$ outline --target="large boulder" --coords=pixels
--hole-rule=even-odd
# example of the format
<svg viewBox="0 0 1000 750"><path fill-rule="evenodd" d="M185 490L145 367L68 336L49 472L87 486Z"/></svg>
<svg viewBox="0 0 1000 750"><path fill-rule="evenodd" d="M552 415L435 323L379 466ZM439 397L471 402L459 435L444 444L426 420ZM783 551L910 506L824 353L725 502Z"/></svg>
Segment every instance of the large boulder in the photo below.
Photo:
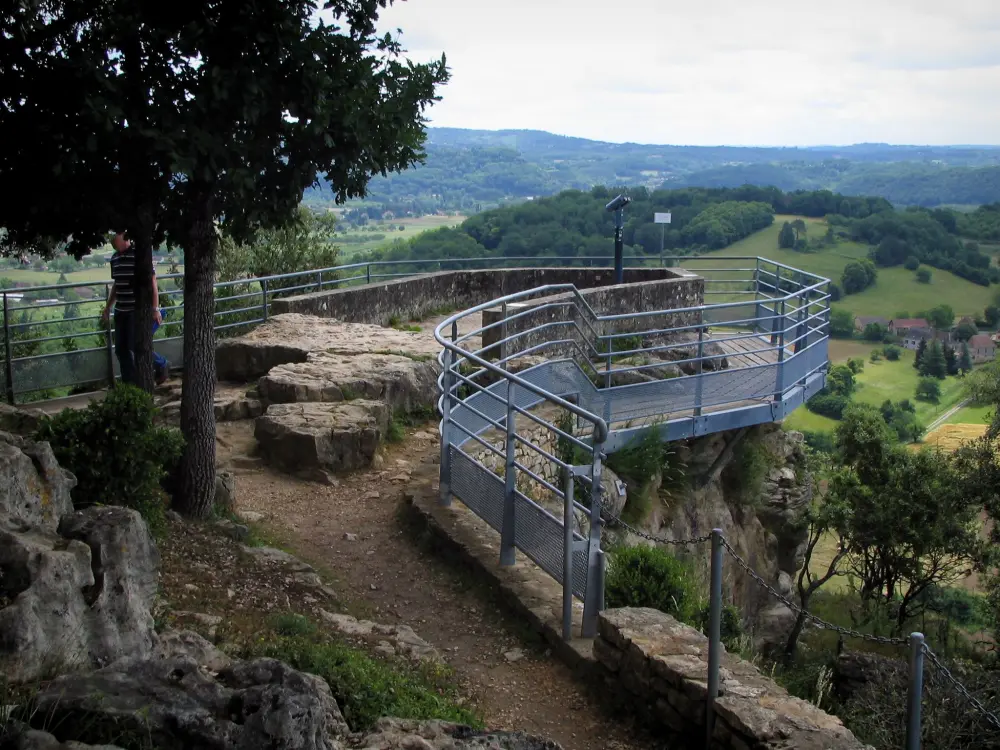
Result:
<svg viewBox="0 0 1000 750"><path fill-rule="evenodd" d="M390 409L386 403L364 400L346 402L278 404L269 405L266 413L255 421L255 432L260 454L265 461L284 471L322 480L328 472L350 471L370 466L387 431L390 418Z"/></svg>
<svg viewBox="0 0 1000 750"><path fill-rule="evenodd" d="M18 435L27 436L33 434L37 429L45 415L41 410L13 406L0 402L0 430Z"/></svg>
<svg viewBox="0 0 1000 750"><path fill-rule="evenodd" d="M0 673L15 683L47 677L62 669L101 666L126 654L150 654L153 641L153 621L150 611L156 589L158 554L143 520L136 511L113 507L94 507L74 513L69 493L76 479L58 466L47 443L32 443L0 434L0 471L5 479L0 488Z"/></svg>
<svg viewBox="0 0 1000 750"><path fill-rule="evenodd" d="M109 734L140 735L162 750L183 750L194 747L210 750L269 748L276 750L340 750L337 737L346 733L346 725L327 684L320 678L298 671L275 659L238 660L222 668L215 676L190 656L180 654L163 659L129 659L94 672L63 675L45 686L36 698L39 713L57 718L86 716L86 722L57 722L60 739L67 739L76 724L92 735L106 728Z"/></svg>
<svg viewBox="0 0 1000 750"><path fill-rule="evenodd" d="M279 365L291 363L306 363L309 353L324 352L342 356L377 353L403 353L410 356L427 359L436 358L441 349L430 331L410 332L368 324L346 323L332 319L291 313L274 316L246 335L218 342L216 353L217 374L220 380L247 382L257 379Z"/></svg>
<svg viewBox="0 0 1000 750"><path fill-rule="evenodd" d="M384 401L395 411L408 412L433 406L437 396L437 377L439 370L436 360L410 357L397 354L360 354L349 356L321 352L308 355L307 362L287 364L275 367L257 383L262 398L268 403L323 402L336 402L357 398Z"/></svg>

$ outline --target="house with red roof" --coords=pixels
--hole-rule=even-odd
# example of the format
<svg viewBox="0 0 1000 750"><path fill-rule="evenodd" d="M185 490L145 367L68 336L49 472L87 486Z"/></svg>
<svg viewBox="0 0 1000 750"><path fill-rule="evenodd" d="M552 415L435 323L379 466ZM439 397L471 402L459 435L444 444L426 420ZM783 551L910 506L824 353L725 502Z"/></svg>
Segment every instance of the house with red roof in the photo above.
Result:
<svg viewBox="0 0 1000 750"><path fill-rule="evenodd" d="M996 353L996 344L993 339L989 334L977 334L970 338L967 342L972 361L976 364L994 360Z"/></svg>

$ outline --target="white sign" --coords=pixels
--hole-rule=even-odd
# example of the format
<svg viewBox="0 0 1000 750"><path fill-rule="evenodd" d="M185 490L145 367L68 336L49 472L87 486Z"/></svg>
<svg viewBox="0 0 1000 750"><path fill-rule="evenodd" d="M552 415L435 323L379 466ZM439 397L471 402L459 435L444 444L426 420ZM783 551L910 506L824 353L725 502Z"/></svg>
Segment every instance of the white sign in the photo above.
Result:
<svg viewBox="0 0 1000 750"><path fill-rule="evenodd" d="M667 212L668 213L654 213L654 223L661 224L667 224L671 223L671 213Z"/></svg>

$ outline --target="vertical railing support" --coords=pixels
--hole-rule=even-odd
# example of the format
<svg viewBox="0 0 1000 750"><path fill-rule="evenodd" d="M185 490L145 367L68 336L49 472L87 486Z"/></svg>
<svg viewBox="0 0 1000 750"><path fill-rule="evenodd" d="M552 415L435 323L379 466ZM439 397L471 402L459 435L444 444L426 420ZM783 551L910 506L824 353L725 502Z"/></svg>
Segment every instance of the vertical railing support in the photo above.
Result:
<svg viewBox="0 0 1000 750"><path fill-rule="evenodd" d="M502 302L501 307L502 322L500 330L501 332L501 340L499 350L500 365L502 369L507 370L507 363L505 362L507 355L507 346L508 326L507 322L508 312L508 307L506 302Z"/></svg>
<svg viewBox="0 0 1000 750"><path fill-rule="evenodd" d="M591 473L591 492L590 527L588 545L588 569L581 636L585 638L596 637L598 615L603 606L604 596L604 554L600 547L602 522L601 513L601 498L602 456L603 442L599 443L593 440L593 457Z"/></svg>
<svg viewBox="0 0 1000 750"><path fill-rule="evenodd" d="M697 366L696 371L697 377L695 399L694 416L699 418L702 414L703 390L703 379L704 336L705 334L704 317L704 313L702 309L699 313L698 341L697 354Z"/></svg>
<svg viewBox="0 0 1000 750"><path fill-rule="evenodd" d="M908 695L907 709L906 750L919 750L921 743L921 724L923 681L924 644L924 635L918 632L910 634L910 653Z"/></svg>
<svg viewBox="0 0 1000 750"><path fill-rule="evenodd" d="M5 396L8 404L15 405L15 397L13 376L11 330L10 325L9 300L7 294L3 294L3 317L4 339L5 371Z"/></svg>
<svg viewBox="0 0 1000 750"><path fill-rule="evenodd" d="M114 348L114 334L113 313L109 312L105 326L106 344L106 353L108 372L108 382L110 388L114 388L115 384L114 361L115 357ZM110 296L110 286L105 284L105 300L108 300Z"/></svg>
<svg viewBox="0 0 1000 750"><path fill-rule="evenodd" d="M371 264L367 264L366 267L366 284L370 285L371 283Z"/></svg>
<svg viewBox="0 0 1000 750"><path fill-rule="evenodd" d="M776 265L775 277L774 281L775 287L778 291L776 296L780 296L780 285L781 267ZM771 346L775 346L777 342L777 335L778 329L775 324L772 324ZM775 303L771 314L777 315L778 311L777 303ZM781 327L784 327L783 321L781 321Z"/></svg>
<svg viewBox="0 0 1000 750"><path fill-rule="evenodd" d="M574 496L575 488L573 471L572 467L568 467L564 469L565 476L563 486L564 498L563 581L562 620L562 635L564 642L572 639L573 591L573 546L574 540L573 529L575 517L574 508Z"/></svg>
<svg viewBox="0 0 1000 750"><path fill-rule="evenodd" d="M318 270L317 275L317 291L322 291L323 285L323 272Z"/></svg>
<svg viewBox="0 0 1000 750"><path fill-rule="evenodd" d="M443 354L442 391L441 409L442 415L441 425L439 481L439 504L447 508L451 503L451 454L450 450L451 424L451 412L453 376L452 372L453 362L453 351L445 346Z"/></svg>
<svg viewBox="0 0 1000 750"><path fill-rule="evenodd" d="M500 545L500 565L506 566L513 565L516 559L515 548L515 503L516 481L516 420L515 399L516 388L513 382L507 380L507 395L506 438L505 488Z"/></svg>
<svg viewBox="0 0 1000 750"><path fill-rule="evenodd" d="M709 627L708 637L709 643L706 712L706 737L705 746L706 750L711 747L714 728L714 704L719 692L721 652L722 582L723 548L723 536L721 528L712 529L711 538L710 605Z"/></svg>
<svg viewBox="0 0 1000 750"><path fill-rule="evenodd" d="M268 318L268 283L266 278L261 281L262 299L262 317L264 322L267 322Z"/></svg>
<svg viewBox="0 0 1000 750"><path fill-rule="evenodd" d="M785 388L784 365L785 353L786 307L786 303L783 299L780 304L780 315L774 319L779 322L780 329L777 333L777 369L776 386L774 400L780 402Z"/></svg>

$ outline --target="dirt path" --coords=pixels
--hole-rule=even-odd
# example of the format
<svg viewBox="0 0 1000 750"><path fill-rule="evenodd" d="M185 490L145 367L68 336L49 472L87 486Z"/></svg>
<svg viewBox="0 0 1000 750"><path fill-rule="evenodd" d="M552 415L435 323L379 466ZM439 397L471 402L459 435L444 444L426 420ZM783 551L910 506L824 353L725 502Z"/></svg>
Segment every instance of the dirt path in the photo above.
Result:
<svg viewBox="0 0 1000 750"><path fill-rule="evenodd" d="M412 431L404 443L390 448L384 465L378 470L342 477L337 486L325 486L293 479L264 468L238 468L238 508L267 514L266 526L272 527L297 553L329 575L351 613L387 623L406 623L439 650L458 675L463 688L480 708L489 727L520 729L553 739L569 750L650 750L664 745L629 727L624 720L606 717L571 671L546 652L545 646L499 606L474 576L440 559L408 529L400 511L402 488L419 465L436 462L437 436L428 429ZM232 425L222 437L225 452L238 454L248 436Z"/></svg>

